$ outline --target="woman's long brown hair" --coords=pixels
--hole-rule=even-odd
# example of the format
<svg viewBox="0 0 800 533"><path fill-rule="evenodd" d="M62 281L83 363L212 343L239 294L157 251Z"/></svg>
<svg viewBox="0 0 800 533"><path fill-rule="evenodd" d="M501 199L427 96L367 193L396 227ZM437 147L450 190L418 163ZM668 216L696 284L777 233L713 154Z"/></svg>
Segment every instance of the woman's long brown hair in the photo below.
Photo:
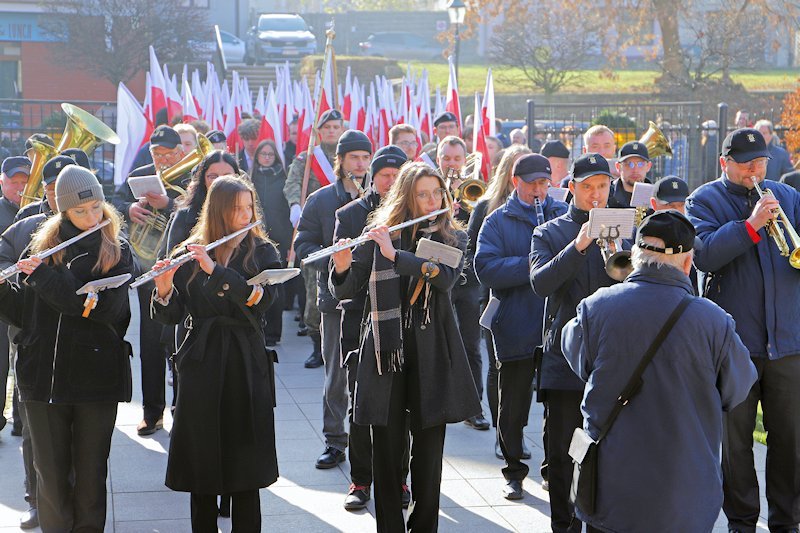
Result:
<svg viewBox="0 0 800 533"><path fill-rule="evenodd" d="M91 271L96 274L104 274L108 272L121 260L121 247L119 235L123 222L121 215L112 205L104 201L102 221L106 219L112 221L100 230L102 238L97 261ZM45 221L32 237L30 250L32 255L51 248L63 242L60 236L59 231L62 223L68 220L66 213L60 212ZM61 250L49 257L46 261L53 265L59 265L64 264L65 250Z"/></svg>
<svg viewBox="0 0 800 533"><path fill-rule="evenodd" d="M427 177L433 177L439 181L439 187L447 191L447 186L444 180L439 172L425 163L417 162L411 162L403 165L392 187L378 209L372 213L367 225L376 226L385 225L390 227L421 216L423 214L417 210L415 187L418 180ZM456 231L462 229L460 223L453 218L452 209L437 216L436 223L445 243L452 246L457 246L458 242ZM447 207L453 204L448 192L446 192L442 200L441 207Z"/></svg>
<svg viewBox="0 0 800 533"><path fill-rule="evenodd" d="M257 197L251 182L238 176L229 175L219 177L213 181L209 189L197 223L186 240L178 246L176 250L183 248L188 244L197 244L206 245L234 232L232 224L237 199L240 192L248 192L252 195L253 203L253 214L250 222L262 218L258 205ZM246 272L253 275L257 274L259 270L254 258L255 249L257 244L268 241L261 224L251 229L245 237L247 251L243 259L243 265ZM216 247L212 252L216 261L226 267L239 247L233 240Z"/></svg>

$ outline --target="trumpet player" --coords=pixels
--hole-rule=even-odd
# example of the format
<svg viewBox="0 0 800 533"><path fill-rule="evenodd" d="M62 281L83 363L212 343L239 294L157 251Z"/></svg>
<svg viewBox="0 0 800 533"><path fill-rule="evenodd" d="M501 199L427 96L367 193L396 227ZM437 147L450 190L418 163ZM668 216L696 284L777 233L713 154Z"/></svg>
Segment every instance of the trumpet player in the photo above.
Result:
<svg viewBox="0 0 800 533"><path fill-rule="evenodd" d="M530 255L530 281L537 296L545 299L542 357L537 363L537 401L546 402L548 411L547 426L548 477L552 531L557 532L579 532L582 524L573 518L574 512L569 497L573 466L568 450L573 431L582 425L581 406L584 384L571 370L561 348L561 330L566 323L576 316L576 306L584 298L592 294L599 288L613 285L616 281L607 274L601 250L589 233L589 210L606 207L611 183L611 175L608 161L598 153L586 153L573 162L569 187L573 197L567 213L534 230Z"/></svg>
<svg viewBox="0 0 800 533"><path fill-rule="evenodd" d="M687 198L687 213L704 245L695 257L705 295L734 317L737 332L747 348L758 373L758 378L745 401L727 413L724 420L722 468L724 498L723 509L727 517L729 531L754 532L760 514L758 482L754 468L752 435L759 400L763 411L765 428L769 433L767 448L766 491L769 531L797 531L800 520L800 390L800 336L796 330L800 313L800 271L792 267L776 245L777 215L781 214L790 227L779 226L791 251L799 246L795 231L800 213L800 194L784 184L765 179L770 155L765 140L758 130L743 127L725 137L720 155L721 177L698 188ZM760 198L759 189L770 191Z"/></svg>

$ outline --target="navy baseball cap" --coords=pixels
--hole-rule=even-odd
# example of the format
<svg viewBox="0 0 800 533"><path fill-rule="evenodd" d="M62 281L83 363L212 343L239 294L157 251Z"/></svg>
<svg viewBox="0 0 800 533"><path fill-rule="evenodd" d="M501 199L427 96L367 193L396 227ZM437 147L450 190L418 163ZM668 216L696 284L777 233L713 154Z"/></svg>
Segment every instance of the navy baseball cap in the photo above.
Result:
<svg viewBox="0 0 800 533"><path fill-rule="evenodd" d="M62 151L60 155L70 157L73 161L73 163L78 165L84 168L91 170L91 166L87 154L82 150L75 148L70 148Z"/></svg>
<svg viewBox="0 0 800 533"><path fill-rule="evenodd" d="M219 143L226 142L227 139L225 134L220 130L212 130L205 134L206 138L212 143Z"/></svg>
<svg viewBox="0 0 800 533"><path fill-rule="evenodd" d="M569 150L560 140L551 140L544 143L540 150L540 154L546 157L569 158L571 154Z"/></svg>
<svg viewBox="0 0 800 533"><path fill-rule="evenodd" d="M22 156L13 156L4 159L2 163L1 172L6 176L12 176L19 173L23 173L27 176L30 176L30 172L32 163L28 157Z"/></svg>
<svg viewBox="0 0 800 533"><path fill-rule="evenodd" d="M441 122L453 122L457 123L458 121L456 115L451 112L446 111L437 116L434 120L434 126L438 126Z"/></svg>
<svg viewBox="0 0 800 533"><path fill-rule="evenodd" d="M341 112L335 109L329 109L323 113L317 123L317 128L320 128L326 123L333 120L343 120L343 116Z"/></svg>
<svg viewBox="0 0 800 533"><path fill-rule="evenodd" d="M637 141L632 141L624 144L619 151L618 161L622 162L627 159L633 157L638 157L646 161L650 161L648 149L645 144Z"/></svg>
<svg viewBox="0 0 800 533"><path fill-rule="evenodd" d="M551 177L551 169L549 160L544 155L538 154L526 154L515 161L512 171L512 176L516 176L528 183L544 178L549 180Z"/></svg>
<svg viewBox="0 0 800 533"><path fill-rule="evenodd" d="M687 183L677 176L668 176L658 181L654 188L653 197L659 201L665 203L680 202L684 202L689 194L689 189Z"/></svg>
<svg viewBox="0 0 800 533"><path fill-rule="evenodd" d="M574 161L570 172L573 181L580 182L594 175L604 175L613 178L609 166L608 162L603 156L598 153L586 153Z"/></svg>
<svg viewBox="0 0 800 533"><path fill-rule="evenodd" d="M676 210L669 209L656 212L644 219L637 229L636 243L640 248L670 255L687 252L694 248L696 232L690 221L682 214ZM642 237L655 237L664 241L666 247L660 248L643 242Z"/></svg>
<svg viewBox="0 0 800 533"><path fill-rule="evenodd" d="M55 182L61 170L67 166L77 164L70 156L60 155L49 160L45 165L43 169L43 181L45 185Z"/></svg>
<svg viewBox="0 0 800 533"><path fill-rule="evenodd" d="M178 133L172 128L165 125L161 125L156 128L151 135L150 140L150 147L162 147L172 149L181 144L181 139Z"/></svg>
<svg viewBox="0 0 800 533"><path fill-rule="evenodd" d="M771 157L762 134L758 130L751 128L740 128L730 133L723 141L721 156L731 158L738 163L745 163L757 158L764 157L769 158Z"/></svg>

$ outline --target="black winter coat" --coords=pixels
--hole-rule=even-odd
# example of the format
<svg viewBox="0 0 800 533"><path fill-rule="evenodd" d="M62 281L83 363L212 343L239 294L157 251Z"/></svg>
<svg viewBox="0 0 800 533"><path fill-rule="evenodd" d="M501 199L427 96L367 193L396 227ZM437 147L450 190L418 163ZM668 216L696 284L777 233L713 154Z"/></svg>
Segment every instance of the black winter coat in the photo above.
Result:
<svg viewBox="0 0 800 533"><path fill-rule="evenodd" d="M240 245L240 251L234 255L227 268L217 265L210 277L201 270L190 280L197 263L191 262L179 267L173 282L174 289L167 306L153 301L151 311L153 318L169 326L182 322L188 313L191 317L191 331L175 357L179 390L171 438L166 479L166 485L173 490L206 494L220 494L255 489L271 485L278 478L273 411L275 403L274 372L274 352L265 347L261 325L264 313L274 299L274 289L268 285L260 302L250 308L244 307L252 289L245 281L256 273L246 273L242 265L245 245ZM278 253L273 245L264 242L254 251L258 269L281 268Z"/></svg>
<svg viewBox="0 0 800 533"><path fill-rule="evenodd" d="M290 213L289 206L284 195L283 190L286 180L286 174L280 161L270 167L263 167L258 164L250 175L262 209L264 228L271 240L277 243L281 258L285 261L291 245L293 230L289 217Z"/></svg>
<svg viewBox="0 0 800 533"><path fill-rule="evenodd" d="M421 407L418 416L422 428L463 421L470 417L480 414L481 408L461 337L454 315L450 293L463 268L463 260L457 269L439 264L439 274L431 279L432 292L429 304L431 321L428 325L414 325L420 398L408 400L412 405L418 402ZM361 339L354 400L354 420L357 424L384 426L388 425L389 403L394 372L378 374L371 319L367 320ZM372 268L375 246L374 241L369 241L354 250L352 267L340 277L332 270L330 276L330 289L337 298L346 299L367 291L367 284ZM425 261L409 251L398 250L395 265L396 274L411 278L412 287L421 275L421 268ZM459 249L466 250L466 233L459 232ZM441 237L437 232L428 236L433 240L441 241ZM369 296L365 306L370 306Z"/></svg>
<svg viewBox="0 0 800 533"><path fill-rule="evenodd" d="M67 248L64 264L54 267L44 263L29 276L21 275L22 284L0 283L0 318L21 330L14 340L18 345L16 373L21 400L68 404L77 403L130 401L132 389L130 364L131 346L123 339L131 319L127 284L100 292L98 305L87 318L83 318L85 295L76 295L76 290L89 281L133 272L133 256L128 244L123 240L121 260L106 274L93 273L101 240L101 232L95 232ZM70 222L63 222L61 232L62 241L81 233Z"/></svg>

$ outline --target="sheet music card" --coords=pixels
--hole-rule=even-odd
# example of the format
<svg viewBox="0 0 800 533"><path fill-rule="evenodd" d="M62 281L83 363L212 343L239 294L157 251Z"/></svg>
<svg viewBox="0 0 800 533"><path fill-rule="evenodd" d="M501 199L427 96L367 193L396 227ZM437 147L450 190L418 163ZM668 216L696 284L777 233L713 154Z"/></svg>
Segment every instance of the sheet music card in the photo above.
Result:
<svg viewBox="0 0 800 533"><path fill-rule="evenodd" d="M268 269L264 270L255 276L247 280L247 285L274 285L283 283L290 280L299 275L301 271L299 268L285 268L281 269Z"/></svg>
<svg viewBox="0 0 800 533"><path fill-rule="evenodd" d="M93 293L96 293L106 289L111 289L119 287L128 281L132 277L130 273L99 279L88 282L76 291L77 295Z"/></svg>
<svg viewBox="0 0 800 533"><path fill-rule="evenodd" d="M602 238L605 239L630 239L633 235L636 209L606 208L595 208L589 211L589 236L594 239Z"/></svg>
<svg viewBox="0 0 800 533"><path fill-rule="evenodd" d="M642 182L635 182L633 190L630 205L635 208L638 207L643 207L650 208L650 200L655 191L655 184L651 184Z"/></svg>
<svg viewBox="0 0 800 533"><path fill-rule="evenodd" d="M415 255L424 259L449 266L452 268L458 268L462 257L463 253L460 249L426 238L421 238L418 242Z"/></svg>
<svg viewBox="0 0 800 533"><path fill-rule="evenodd" d="M145 198L148 193L152 193L166 195L166 190L160 177L156 175L151 175L149 176L138 176L128 178L128 184L135 198L140 199Z"/></svg>
<svg viewBox="0 0 800 533"><path fill-rule="evenodd" d="M569 192L569 189L565 187L549 187L547 193L551 197L556 200L562 202L566 202L566 199Z"/></svg>

